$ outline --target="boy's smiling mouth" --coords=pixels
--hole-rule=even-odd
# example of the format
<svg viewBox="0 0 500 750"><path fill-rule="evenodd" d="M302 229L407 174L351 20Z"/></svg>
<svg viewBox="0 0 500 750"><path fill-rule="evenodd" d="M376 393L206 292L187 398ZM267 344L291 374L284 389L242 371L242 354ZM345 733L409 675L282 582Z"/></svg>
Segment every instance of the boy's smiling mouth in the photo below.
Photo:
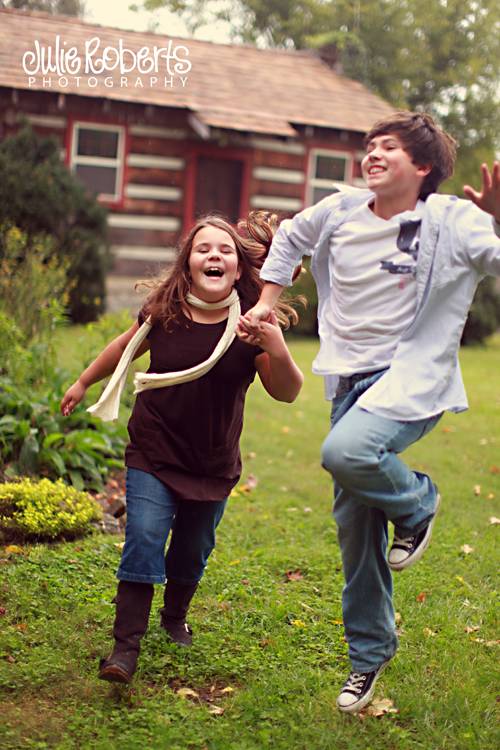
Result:
<svg viewBox="0 0 500 750"><path fill-rule="evenodd" d="M373 165L368 169L367 174L369 175L378 174L386 171L386 168L381 165Z"/></svg>

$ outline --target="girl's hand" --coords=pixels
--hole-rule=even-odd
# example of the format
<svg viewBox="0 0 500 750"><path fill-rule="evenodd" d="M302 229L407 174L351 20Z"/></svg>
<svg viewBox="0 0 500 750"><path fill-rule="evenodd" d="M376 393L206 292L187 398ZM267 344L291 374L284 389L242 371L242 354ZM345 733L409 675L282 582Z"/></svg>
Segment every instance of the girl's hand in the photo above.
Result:
<svg viewBox="0 0 500 750"><path fill-rule="evenodd" d="M256 335L260 328L262 322L270 320L272 313L272 307L266 303L262 302L259 302L247 311L244 315L240 317L237 329L237 335L244 340L240 334Z"/></svg>
<svg viewBox="0 0 500 750"><path fill-rule="evenodd" d="M272 312L268 322L261 322L255 333L249 333L237 331L238 338L246 343L260 347L271 356L282 356L286 351L286 346L281 328L280 327L276 315Z"/></svg>
<svg viewBox="0 0 500 750"><path fill-rule="evenodd" d="M500 163L495 160L491 173L486 164L481 164L482 182L482 188L481 192L477 192L469 185L463 186L464 194L474 202L479 208L493 216L498 224L500 221Z"/></svg>
<svg viewBox="0 0 500 750"><path fill-rule="evenodd" d="M81 402L85 395L87 388L82 384L80 380L77 380L66 392L61 401L60 407L61 413L65 416L69 416L77 405Z"/></svg>

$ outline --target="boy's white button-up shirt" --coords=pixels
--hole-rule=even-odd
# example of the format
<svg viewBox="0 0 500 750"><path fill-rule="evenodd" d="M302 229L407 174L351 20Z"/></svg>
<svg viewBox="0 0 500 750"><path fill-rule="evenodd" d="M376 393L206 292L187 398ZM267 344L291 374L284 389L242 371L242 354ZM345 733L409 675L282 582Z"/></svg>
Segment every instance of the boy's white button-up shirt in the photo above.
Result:
<svg viewBox="0 0 500 750"><path fill-rule="evenodd" d="M417 302L414 318L401 336L387 372L360 397L357 404L370 412L392 419L413 421L426 418L446 410L459 412L468 406L458 360L461 335L477 285L486 274L500 275L500 226L487 214L470 202L446 195L433 194L426 199L422 221L416 277ZM329 344L330 333L325 314L332 292L329 268L330 238L354 210L373 196L369 190L347 187L281 224L261 272L262 279L286 286L290 286L293 269L304 254L312 255L311 269L318 289L318 322L320 349L313 363L313 372L325 376L326 398L334 397L338 379Z"/></svg>

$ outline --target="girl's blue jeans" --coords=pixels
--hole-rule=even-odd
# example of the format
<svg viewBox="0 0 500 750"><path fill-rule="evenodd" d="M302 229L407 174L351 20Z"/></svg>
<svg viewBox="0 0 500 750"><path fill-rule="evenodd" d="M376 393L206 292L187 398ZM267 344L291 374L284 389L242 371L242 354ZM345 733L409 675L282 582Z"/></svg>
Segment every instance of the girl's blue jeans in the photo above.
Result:
<svg viewBox="0 0 500 750"><path fill-rule="evenodd" d="M127 515L125 542L117 575L119 580L148 583L164 583L166 578L182 584L192 584L201 580L209 557L215 545L215 531L223 515L227 499L216 501L179 500L154 476L138 469L128 468L126 481ZM170 531L171 537L166 557L165 548Z"/></svg>
<svg viewBox="0 0 500 750"><path fill-rule="evenodd" d="M322 446L322 464L334 477L334 516L337 524L345 581L342 597L344 627L353 670L361 673L371 671L393 656L398 646L392 600L392 577L386 558L389 519L400 536L408 536L419 531L428 524L435 512L437 489L428 476L408 468L397 455L432 429L442 414L418 421L397 421L377 416L362 409L356 403L359 396L382 375L378 373L359 382L347 393L333 400L331 430Z"/></svg>

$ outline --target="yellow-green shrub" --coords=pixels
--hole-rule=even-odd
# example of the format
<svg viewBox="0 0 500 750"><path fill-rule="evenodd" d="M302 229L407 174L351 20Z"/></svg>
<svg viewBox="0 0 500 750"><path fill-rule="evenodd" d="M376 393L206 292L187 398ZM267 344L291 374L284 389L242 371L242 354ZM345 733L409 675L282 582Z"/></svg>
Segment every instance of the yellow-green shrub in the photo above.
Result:
<svg viewBox="0 0 500 750"><path fill-rule="evenodd" d="M67 485L61 480L54 482L47 479L36 481L24 477L21 481L0 484L0 535L4 540L16 539L35 540L63 538L73 538L90 531L92 522L102 517L102 510L96 501L88 494Z"/></svg>

